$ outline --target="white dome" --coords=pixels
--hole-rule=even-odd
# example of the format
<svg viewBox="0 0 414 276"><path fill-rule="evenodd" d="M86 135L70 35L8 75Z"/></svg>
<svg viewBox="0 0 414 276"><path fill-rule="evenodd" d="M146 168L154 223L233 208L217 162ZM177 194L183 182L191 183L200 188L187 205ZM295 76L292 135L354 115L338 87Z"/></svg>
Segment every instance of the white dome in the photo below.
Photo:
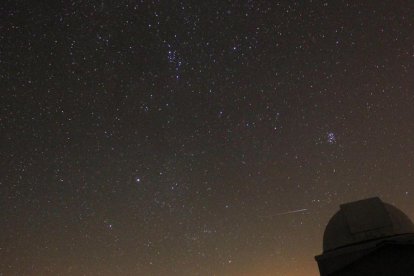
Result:
<svg viewBox="0 0 414 276"><path fill-rule="evenodd" d="M342 247L371 240L386 238L397 235L410 233L414 233L414 226L411 220L402 211L390 204L382 202L378 197L372 198L340 205L340 209L330 220L325 229L323 241L323 248L324 252L336 249Z"/></svg>

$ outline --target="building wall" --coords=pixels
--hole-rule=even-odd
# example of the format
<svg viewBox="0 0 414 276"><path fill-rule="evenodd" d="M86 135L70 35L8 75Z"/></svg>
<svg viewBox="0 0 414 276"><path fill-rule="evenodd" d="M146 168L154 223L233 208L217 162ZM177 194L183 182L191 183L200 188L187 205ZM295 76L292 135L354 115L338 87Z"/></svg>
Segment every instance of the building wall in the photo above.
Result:
<svg viewBox="0 0 414 276"><path fill-rule="evenodd" d="M414 245L387 245L376 250L353 263L334 273L328 274L330 276L360 276L365 275L401 276L414 275Z"/></svg>

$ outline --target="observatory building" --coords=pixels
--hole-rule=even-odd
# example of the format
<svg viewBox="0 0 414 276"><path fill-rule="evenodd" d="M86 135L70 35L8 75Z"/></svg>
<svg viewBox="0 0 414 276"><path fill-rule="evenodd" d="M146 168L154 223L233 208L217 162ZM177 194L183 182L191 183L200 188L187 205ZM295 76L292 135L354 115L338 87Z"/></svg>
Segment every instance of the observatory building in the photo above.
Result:
<svg viewBox="0 0 414 276"><path fill-rule="evenodd" d="M340 205L340 210L335 213L326 226L323 239L323 254L314 257L318 264L321 276L364 275L414 275L414 225L407 215L397 208L376 197Z"/></svg>

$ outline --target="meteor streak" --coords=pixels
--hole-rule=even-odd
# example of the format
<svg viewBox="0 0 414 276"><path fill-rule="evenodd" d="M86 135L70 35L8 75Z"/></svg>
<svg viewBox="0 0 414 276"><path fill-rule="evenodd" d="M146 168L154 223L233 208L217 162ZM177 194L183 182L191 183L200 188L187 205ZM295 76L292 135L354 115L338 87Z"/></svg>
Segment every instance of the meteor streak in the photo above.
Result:
<svg viewBox="0 0 414 276"><path fill-rule="evenodd" d="M295 213L299 213L309 210L305 208L303 209L293 210L291 211L283 212L275 214L277 216L291 214Z"/></svg>

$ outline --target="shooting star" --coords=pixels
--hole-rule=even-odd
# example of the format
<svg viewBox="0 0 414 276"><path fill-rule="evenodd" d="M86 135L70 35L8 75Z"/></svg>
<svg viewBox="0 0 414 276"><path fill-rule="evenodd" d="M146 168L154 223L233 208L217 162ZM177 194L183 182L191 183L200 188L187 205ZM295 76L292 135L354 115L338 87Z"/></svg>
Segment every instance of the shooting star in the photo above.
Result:
<svg viewBox="0 0 414 276"><path fill-rule="evenodd" d="M283 212L275 214L275 216L287 215L288 214L301 213L306 211L309 210L305 208L303 209L293 210L291 211Z"/></svg>

